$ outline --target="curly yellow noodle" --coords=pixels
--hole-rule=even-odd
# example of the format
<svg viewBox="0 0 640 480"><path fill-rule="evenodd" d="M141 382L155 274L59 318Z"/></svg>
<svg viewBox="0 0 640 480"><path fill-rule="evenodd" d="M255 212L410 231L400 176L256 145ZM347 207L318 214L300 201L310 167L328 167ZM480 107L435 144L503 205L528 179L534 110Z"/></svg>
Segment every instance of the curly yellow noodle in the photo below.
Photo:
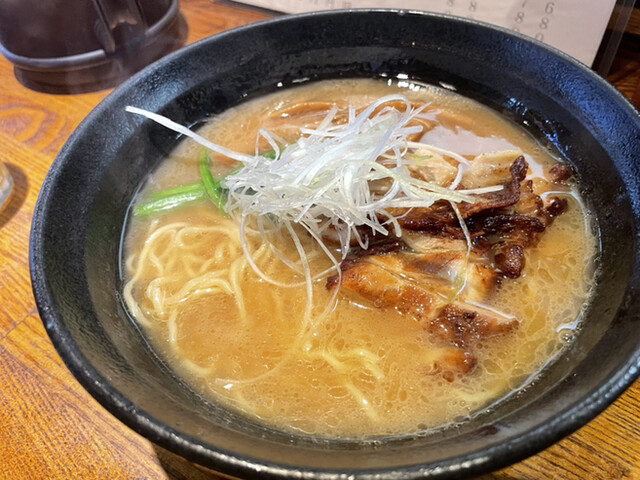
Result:
<svg viewBox="0 0 640 480"><path fill-rule="evenodd" d="M206 377L212 374L215 370L215 366L211 365L208 367L203 367L185 358L183 358L181 362L182 366L192 374L201 378Z"/></svg>
<svg viewBox="0 0 640 480"><path fill-rule="evenodd" d="M345 387L349 392L358 402L369 419L375 423L380 423L380 419L379 415L375 409L371 405L369 401L363 393L351 382L346 382Z"/></svg>
<svg viewBox="0 0 640 480"><path fill-rule="evenodd" d="M241 321L245 326L248 322L248 319L244 300L244 296L239 278L243 275L245 267L248 263L242 258L237 258L232 264L229 270L230 282L233 289L236 304Z"/></svg>

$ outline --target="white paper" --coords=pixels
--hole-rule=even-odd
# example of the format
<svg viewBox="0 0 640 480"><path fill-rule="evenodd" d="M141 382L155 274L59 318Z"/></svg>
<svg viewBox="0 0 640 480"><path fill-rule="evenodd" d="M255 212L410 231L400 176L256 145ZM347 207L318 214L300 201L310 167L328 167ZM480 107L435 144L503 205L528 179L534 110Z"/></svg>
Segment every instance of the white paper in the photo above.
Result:
<svg viewBox="0 0 640 480"><path fill-rule="evenodd" d="M288 13L298 13L321 10L348 8L387 8L417 10L451 14L487 22L521 32L555 47L576 58L587 65L592 65L615 4L615 0L240 0L245 3Z"/></svg>

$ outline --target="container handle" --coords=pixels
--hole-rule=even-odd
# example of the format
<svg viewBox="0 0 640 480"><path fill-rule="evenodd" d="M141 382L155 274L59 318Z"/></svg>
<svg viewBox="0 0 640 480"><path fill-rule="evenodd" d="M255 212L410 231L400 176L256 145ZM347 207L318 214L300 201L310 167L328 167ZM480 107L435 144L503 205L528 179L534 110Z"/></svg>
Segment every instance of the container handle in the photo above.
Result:
<svg viewBox="0 0 640 480"><path fill-rule="evenodd" d="M92 0L98 14L99 22L96 26L96 33L101 45L106 53L114 53L116 48L116 39L113 33L117 27L123 24L128 24L132 26L138 26L139 35L143 36L147 26L144 14L137 0Z"/></svg>

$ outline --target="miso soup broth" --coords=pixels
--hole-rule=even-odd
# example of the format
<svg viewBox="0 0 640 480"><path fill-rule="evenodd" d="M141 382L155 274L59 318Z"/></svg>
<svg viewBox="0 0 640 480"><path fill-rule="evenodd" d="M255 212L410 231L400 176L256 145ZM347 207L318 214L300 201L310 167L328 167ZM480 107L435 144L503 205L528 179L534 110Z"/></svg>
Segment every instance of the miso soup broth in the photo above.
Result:
<svg viewBox="0 0 640 480"><path fill-rule="evenodd" d="M412 122L423 129L409 141L425 143L425 148L395 152L413 162L410 173L423 181L480 198L474 203L440 200L428 208L388 209L401 230L388 223L388 235L365 233L364 246L352 240L350 254L343 260L344 245L331 240L330 228L322 245L300 228L295 237L275 223L260 225L248 216L243 240L237 214L226 215L211 201L203 200L155 214L133 216L127 227L123 254L126 305L161 358L202 396L277 429L329 437L354 438L411 433L462 421L520 388L563 350L578 327L592 287L597 246L594 223L565 168L525 130L484 106L447 90L412 84L402 85L373 80L334 80L279 91L245 103L211 119L198 133L216 144L249 155L287 148L310 129L347 124L376 99L393 94L403 95L416 107L427 104ZM141 206L165 189L199 183L202 146L187 138L147 180L134 205ZM224 155L210 154L213 177L232 176L240 164ZM390 182L371 183L377 199L388 193ZM504 198L508 189L518 192L517 203ZM308 271L298 253L301 247L307 253ZM524 166L527 178L519 179L516 166ZM404 106L387 104L402 114ZM259 138L260 128L270 133Z"/></svg>

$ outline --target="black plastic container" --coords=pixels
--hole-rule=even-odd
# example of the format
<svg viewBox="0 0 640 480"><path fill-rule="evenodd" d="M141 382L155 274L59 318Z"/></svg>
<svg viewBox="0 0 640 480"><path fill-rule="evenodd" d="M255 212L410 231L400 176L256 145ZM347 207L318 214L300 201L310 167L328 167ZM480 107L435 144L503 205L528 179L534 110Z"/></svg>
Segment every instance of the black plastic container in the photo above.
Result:
<svg viewBox="0 0 640 480"><path fill-rule="evenodd" d="M183 44L186 38L186 24L179 12L179 0L21 0L0 2L0 52L14 64L15 75L22 84L35 90L51 93L77 93L111 87L127 78L143 67Z"/></svg>

